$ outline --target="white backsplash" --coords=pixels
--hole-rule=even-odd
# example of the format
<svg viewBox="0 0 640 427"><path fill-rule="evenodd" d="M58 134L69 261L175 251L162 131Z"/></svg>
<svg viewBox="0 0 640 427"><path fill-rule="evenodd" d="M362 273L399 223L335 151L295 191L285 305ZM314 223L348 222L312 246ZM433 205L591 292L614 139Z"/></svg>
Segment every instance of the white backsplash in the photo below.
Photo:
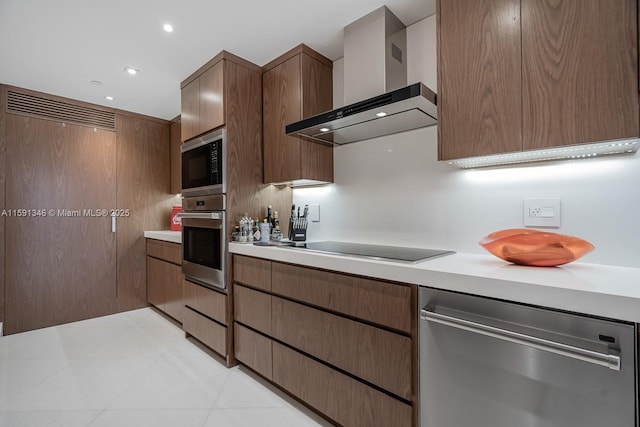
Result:
<svg viewBox="0 0 640 427"><path fill-rule="evenodd" d="M486 253L477 242L488 233L502 229L523 227L523 198L560 198L562 204L561 227L549 231L577 236L594 243L596 250L582 259L586 262L640 267L639 232L640 200L640 156L569 161L505 168L461 170L437 161L437 128L433 127L338 147L334 151L335 184L319 187L295 189L293 193L294 203L301 205L318 202L321 208L321 222L309 224L308 238L315 240L340 240L444 249L473 253Z"/></svg>
<svg viewBox="0 0 640 427"><path fill-rule="evenodd" d="M437 130L436 126L334 148L335 185L295 189L293 193L294 204L320 203L321 222L309 224L308 238L315 240L338 240L444 249L473 253L486 253L477 242L488 233L502 229L523 227L523 198L560 198L562 206L561 227L550 231L577 236L592 242L597 249L582 259L586 262L640 267L640 230L640 156L594 159L548 163L528 166L467 170L461 170L437 161ZM435 90L435 19L431 17L408 27L408 56L417 59L409 71L410 83L421 79ZM412 56L412 47L420 51L420 57Z"/></svg>

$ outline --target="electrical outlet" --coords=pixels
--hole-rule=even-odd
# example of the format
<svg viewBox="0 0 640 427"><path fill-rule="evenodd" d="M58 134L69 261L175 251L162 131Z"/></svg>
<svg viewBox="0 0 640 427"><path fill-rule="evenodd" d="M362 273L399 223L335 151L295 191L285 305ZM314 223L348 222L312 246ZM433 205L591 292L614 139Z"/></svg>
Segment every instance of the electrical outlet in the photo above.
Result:
<svg viewBox="0 0 640 427"><path fill-rule="evenodd" d="M318 204L310 204L309 206L308 219L309 221L314 222L320 222L320 205Z"/></svg>
<svg viewBox="0 0 640 427"><path fill-rule="evenodd" d="M560 217L561 213L560 204L560 199L525 199L523 209L523 222L525 226L542 227L560 227Z"/></svg>

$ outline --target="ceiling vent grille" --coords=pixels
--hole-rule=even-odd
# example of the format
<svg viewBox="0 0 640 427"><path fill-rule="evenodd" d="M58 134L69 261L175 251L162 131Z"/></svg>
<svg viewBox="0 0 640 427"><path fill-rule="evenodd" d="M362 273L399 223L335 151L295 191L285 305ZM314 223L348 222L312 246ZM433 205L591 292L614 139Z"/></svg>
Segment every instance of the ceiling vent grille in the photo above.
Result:
<svg viewBox="0 0 640 427"><path fill-rule="evenodd" d="M25 115L52 120L115 131L115 112L73 104L58 100L51 99L13 91L8 91L7 96L7 112Z"/></svg>

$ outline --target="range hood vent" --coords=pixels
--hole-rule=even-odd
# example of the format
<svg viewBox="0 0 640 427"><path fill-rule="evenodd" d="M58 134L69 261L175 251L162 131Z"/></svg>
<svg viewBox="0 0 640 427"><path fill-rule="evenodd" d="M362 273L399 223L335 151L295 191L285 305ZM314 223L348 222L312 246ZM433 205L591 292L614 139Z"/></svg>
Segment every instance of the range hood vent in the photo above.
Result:
<svg viewBox="0 0 640 427"><path fill-rule="evenodd" d="M286 134L291 135L298 135L319 142L341 145L433 125L437 124L436 94L421 83L417 83L406 87L341 108L317 115L286 126Z"/></svg>
<svg viewBox="0 0 640 427"><path fill-rule="evenodd" d="M301 136L313 141L339 145L385 136L437 124L436 94L422 83L417 83L407 86L406 27L387 7L383 6L343 28L344 30L344 102L349 105L286 125L287 135Z"/></svg>

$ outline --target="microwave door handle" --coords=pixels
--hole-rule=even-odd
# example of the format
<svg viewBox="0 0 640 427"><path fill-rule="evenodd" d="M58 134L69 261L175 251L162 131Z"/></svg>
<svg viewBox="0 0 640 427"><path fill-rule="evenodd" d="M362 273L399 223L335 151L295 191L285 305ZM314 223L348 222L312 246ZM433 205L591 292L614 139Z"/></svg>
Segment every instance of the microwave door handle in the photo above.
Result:
<svg viewBox="0 0 640 427"><path fill-rule="evenodd" d="M491 326L480 323L438 313L431 310L421 309L421 320L437 323L479 334L507 341L580 360L608 368L620 372L621 364L620 356L602 353L566 344Z"/></svg>

